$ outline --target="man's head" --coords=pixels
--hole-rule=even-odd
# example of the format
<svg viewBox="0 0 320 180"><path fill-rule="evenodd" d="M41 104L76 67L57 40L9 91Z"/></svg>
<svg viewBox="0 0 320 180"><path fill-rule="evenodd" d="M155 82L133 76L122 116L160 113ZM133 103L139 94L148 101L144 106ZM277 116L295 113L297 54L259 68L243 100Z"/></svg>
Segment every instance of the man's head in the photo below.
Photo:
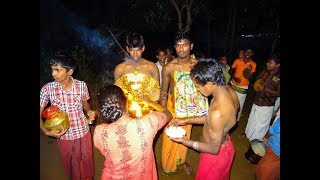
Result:
<svg viewBox="0 0 320 180"><path fill-rule="evenodd" d="M174 44L175 42L174 48L175 46L176 53L178 57L178 58L182 59L188 57L186 56L190 55L190 52L193 48L193 44L189 35L187 31L183 30L181 30L176 33Z"/></svg>
<svg viewBox="0 0 320 180"><path fill-rule="evenodd" d="M143 51L145 50L144 40L143 36L137 33L131 33L126 36L126 48L131 57L133 61L139 61L141 59Z"/></svg>
<svg viewBox="0 0 320 180"><path fill-rule="evenodd" d="M279 69L280 67L280 56L278 54L274 54L268 59L267 64L267 69L273 71L271 70Z"/></svg>
<svg viewBox="0 0 320 180"><path fill-rule="evenodd" d="M244 53L244 58L242 58L246 61L249 61L251 59L254 54L254 53L252 49L246 49Z"/></svg>
<svg viewBox="0 0 320 180"><path fill-rule="evenodd" d="M227 65L227 57L225 56L220 56L218 59L218 63L225 65Z"/></svg>
<svg viewBox="0 0 320 180"><path fill-rule="evenodd" d="M197 64L195 64L191 70L190 75L195 85L195 86L200 92L202 95L207 96L211 95L211 88L213 85L220 86L226 85L224 76L221 67L217 62L215 59L210 59L200 58Z"/></svg>
<svg viewBox="0 0 320 180"><path fill-rule="evenodd" d="M239 50L238 55L239 58L244 58L244 50Z"/></svg>
<svg viewBox="0 0 320 180"><path fill-rule="evenodd" d="M160 64L163 66L166 62L167 57L166 50L162 49L159 48L156 52L156 57Z"/></svg>
<svg viewBox="0 0 320 180"><path fill-rule="evenodd" d="M63 55L56 55L55 57L50 60L49 64L51 65L52 73L53 78L58 82L59 82L67 78L72 75L76 67L76 65L73 59L70 57Z"/></svg>

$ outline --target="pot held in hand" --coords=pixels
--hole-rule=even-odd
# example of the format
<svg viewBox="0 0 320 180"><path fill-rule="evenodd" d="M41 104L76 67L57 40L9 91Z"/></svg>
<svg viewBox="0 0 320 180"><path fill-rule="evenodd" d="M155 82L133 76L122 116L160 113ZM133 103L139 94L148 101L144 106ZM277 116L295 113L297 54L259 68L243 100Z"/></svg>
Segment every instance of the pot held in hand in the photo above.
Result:
<svg viewBox="0 0 320 180"><path fill-rule="evenodd" d="M45 122L44 123L44 127L50 131L55 130L60 132L65 130L69 128L70 126L69 118L67 113L63 111L60 111L58 107L54 106L51 106L44 110L42 114L42 117L46 118Z"/></svg>

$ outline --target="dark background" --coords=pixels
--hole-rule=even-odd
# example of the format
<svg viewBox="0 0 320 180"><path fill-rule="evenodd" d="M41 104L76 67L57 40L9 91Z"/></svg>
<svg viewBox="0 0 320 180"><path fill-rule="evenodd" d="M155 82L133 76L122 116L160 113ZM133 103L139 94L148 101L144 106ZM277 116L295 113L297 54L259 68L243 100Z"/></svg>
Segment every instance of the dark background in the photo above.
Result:
<svg viewBox="0 0 320 180"><path fill-rule="evenodd" d="M125 35L129 32L138 32L144 36L146 48L143 57L156 63L155 52L158 48L173 47L173 41L175 33L178 29L177 22L177 12L169 0L73 0L40 0L40 69L44 82L50 77L44 78L49 73L45 70L46 59L55 54L63 52L73 53L78 59L82 56L88 66L77 68L83 72L101 74L106 74L113 72L114 66L121 62L120 52L121 48L115 40L125 49L124 41ZM190 10L192 21L190 32L195 45L192 53L197 55L216 58L221 55L227 55L229 66L236 59L238 49L252 48L255 53L253 58L258 64L257 71L262 70L269 55L274 52L280 52L280 0L258 0L254 1L244 0L240 1L232 0L194 0ZM182 28L186 27L186 9L182 13ZM175 0L180 8L186 2L181 0ZM89 81L88 75L79 75L79 78Z"/></svg>

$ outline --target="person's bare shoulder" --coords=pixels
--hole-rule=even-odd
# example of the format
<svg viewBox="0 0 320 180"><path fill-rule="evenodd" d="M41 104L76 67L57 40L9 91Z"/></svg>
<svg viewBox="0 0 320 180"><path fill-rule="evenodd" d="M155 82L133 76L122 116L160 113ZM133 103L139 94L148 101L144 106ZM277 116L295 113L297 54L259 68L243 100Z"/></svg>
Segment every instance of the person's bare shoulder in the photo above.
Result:
<svg viewBox="0 0 320 180"><path fill-rule="evenodd" d="M119 79L123 74L124 70L126 65L125 66L126 62L123 62L119 64L115 67L114 72L114 76L115 80Z"/></svg>
<svg viewBox="0 0 320 180"><path fill-rule="evenodd" d="M171 71L175 71L174 70L178 64L178 62L176 58L172 60L163 67L163 71L167 72L168 73L173 72Z"/></svg>
<svg viewBox="0 0 320 180"><path fill-rule="evenodd" d="M116 66L115 69L120 69L124 67L124 65L125 67L127 62L125 61L121 63Z"/></svg>
<svg viewBox="0 0 320 180"><path fill-rule="evenodd" d="M149 60L145 59L144 58L144 63L148 66L155 68L157 68L157 65L153 62Z"/></svg>

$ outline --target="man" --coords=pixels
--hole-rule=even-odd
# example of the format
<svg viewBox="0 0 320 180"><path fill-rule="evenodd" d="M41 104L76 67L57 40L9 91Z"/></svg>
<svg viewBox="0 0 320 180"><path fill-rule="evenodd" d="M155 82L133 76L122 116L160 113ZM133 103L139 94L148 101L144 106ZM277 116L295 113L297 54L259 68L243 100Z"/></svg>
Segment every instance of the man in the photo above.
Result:
<svg viewBox="0 0 320 180"><path fill-rule="evenodd" d="M156 54L157 62L155 63L157 66L159 71L160 81L160 88L162 85L162 81L161 74L163 66L167 63L167 55L165 50L159 48L156 52Z"/></svg>
<svg viewBox="0 0 320 180"><path fill-rule="evenodd" d="M167 56L166 63L167 63L171 61L176 57L172 55L172 48L170 45L167 49L166 47L166 52Z"/></svg>
<svg viewBox="0 0 320 180"><path fill-rule="evenodd" d="M262 139L267 132L269 128L270 122L274 113L274 108L277 97L280 97L280 58L276 53L268 59L266 68L257 79L261 79L261 83L258 86L248 120L245 131L245 135L250 141L254 139Z"/></svg>
<svg viewBox="0 0 320 180"><path fill-rule="evenodd" d="M195 124L204 124L202 133L202 137L200 142L183 138L171 139L193 149L200 152L200 159L195 179L197 180L210 179L229 180L230 172L231 167L235 153L231 138L228 133L231 128L236 124L236 116L239 105L239 102L236 94L232 88L228 85L226 85L222 69L220 65L213 59L200 59L198 63L192 68L190 75L198 91L202 94L207 97L211 95L214 97L211 101L207 116L197 117L193 118L177 119L175 120L174 124L178 125Z"/></svg>
<svg viewBox="0 0 320 180"><path fill-rule="evenodd" d="M181 117L200 116L206 114L208 106L207 98L203 97L199 92L197 92L189 74L192 67L197 63L197 59L191 58L190 53L193 47L193 44L189 35L186 31L182 30L176 33L175 42L175 49L178 57L174 59L165 65L162 70L162 87L160 95L160 102L162 106L166 107L172 112L173 116L172 122L175 117ZM162 153L162 171L167 174L177 172L177 166L180 164L189 175L192 170L190 165L186 163L187 147L175 142L171 141L169 137L163 132ZM190 139L192 124L185 125L187 126L182 126L186 131L186 137Z"/></svg>
<svg viewBox="0 0 320 180"><path fill-rule="evenodd" d="M152 76L155 80L159 82L159 72L157 66L152 62L143 58L142 57L142 53L143 53L145 49L144 40L143 36L136 33L131 33L127 35L126 40L126 49L130 56L131 57L127 60L117 65L114 71L114 80L116 81L125 74L130 73L141 73L146 74Z"/></svg>
<svg viewBox="0 0 320 180"><path fill-rule="evenodd" d="M117 65L114 71L114 75L115 85L121 87L129 101L129 113L131 117L135 118L139 118L143 115L148 113L153 108L137 100L138 94L136 93L141 93L149 96L150 99L155 102L159 101L160 93L159 72L158 68L155 63L152 62L141 57L145 49L144 40L143 36L136 33L132 33L127 35L126 40L126 49L130 56L129 59Z"/></svg>
<svg viewBox="0 0 320 180"><path fill-rule="evenodd" d="M240 104L240 108L237 117L237 121L241 120L240 119L244 103L245 103L249 85L254 73L256 70L256 64L251 58L254 54L252 50L251 49L247 49L244 53L244 57L242 58L236 59L233 63L230 70L229 69L229 73L231 76L230 86L234 89L238 97Z"/></svg>

